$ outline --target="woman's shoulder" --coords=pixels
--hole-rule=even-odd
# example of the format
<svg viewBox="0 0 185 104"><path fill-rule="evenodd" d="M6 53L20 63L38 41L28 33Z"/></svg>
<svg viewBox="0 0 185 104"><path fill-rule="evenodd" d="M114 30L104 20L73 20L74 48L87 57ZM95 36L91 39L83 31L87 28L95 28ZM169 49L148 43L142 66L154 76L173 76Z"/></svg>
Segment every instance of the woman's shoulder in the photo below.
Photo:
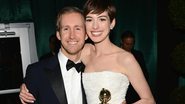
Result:
<svg viewBox="0 0 185 104"><path fill-rule="evenodd" d="M117 61L119 64L120 65L127 69L132 70L133 68L133 70L137 68L138 68L139 65L132 53L129 52L125 50L123 50L117 57Z"/></svg>
<svg viewBox="0 0 185 104"><path fill-rule="evenodd" d="M85 54L85 56L90 54L91 52L95 50L95 48L93 44L87 43L86 43L83 48L82 51L82 56L84 56Z"/></svg>
<svg viewBox="0 0 185 104"><path fill-rule="evenodd" d="M119 50L119 54L118 52L117 57L118 62L122 64L126 64L130 63L135 62L135 59L133 55L131 55L133 54L123 49L122 48L120 52Z"/></svg>
<svg viewBox="0 0 185 104"><path fill-rule="evenodd" d="M94 51L95 47L94 45L90 43L86 43L84 46L84 49L93 49Z"/></svg>
<svg viewBox="0 0 185 104"><path fill-rule="evenodd" d="M126 59L133 56L131 53L121 48L118 48L117 51L117 57L120 58L125 58L123 59L127 58Z"/></svg>
<svg viewBox="0 0 185 104"><path fill-rule="evenodd" d="M92 53L93 51L94 53L95 48L93 44L87 43L86 43L83 48L82 50L81 59L84 63L85 64L87 62L89 58Z"/></svg>

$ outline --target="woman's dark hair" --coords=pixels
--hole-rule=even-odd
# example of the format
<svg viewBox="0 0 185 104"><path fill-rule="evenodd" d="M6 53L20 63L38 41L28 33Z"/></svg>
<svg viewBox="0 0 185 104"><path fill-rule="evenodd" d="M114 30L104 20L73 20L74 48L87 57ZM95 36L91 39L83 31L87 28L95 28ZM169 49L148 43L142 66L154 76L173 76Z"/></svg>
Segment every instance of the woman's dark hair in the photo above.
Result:
<svg viewBox="0 0 185 104"><path fill-rule="evenodd" d="M107 11L111 22L112 22L115 17L116 13L116 9L115 6L114 6L112 1L110 0L87 0L87 1L84 6L84 16L86 17L87 14L91 12L91 13L96 14L100 14L104 12L105 11Z"/></svg>

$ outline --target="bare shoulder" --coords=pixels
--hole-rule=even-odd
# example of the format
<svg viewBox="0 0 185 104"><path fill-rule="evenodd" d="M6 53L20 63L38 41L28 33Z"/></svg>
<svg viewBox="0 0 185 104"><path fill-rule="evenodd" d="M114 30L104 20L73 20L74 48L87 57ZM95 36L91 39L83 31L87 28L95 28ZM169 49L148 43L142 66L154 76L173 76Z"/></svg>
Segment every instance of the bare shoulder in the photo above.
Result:
<svg viewBox="0 0 185 104"><path fill-rule="evenodd" d="M119 53L117 56L117 62L119 66L121 72L126 73L124 74L129 74L127 73L133 71L138 68L138 64L134 57L131 53L124 50L120 52Z"/></svg>
<svg viewBox="0 0 185 104"><path fill-rule="evenodd" d="M82 50L81 59L85 64L87 60L88 59L92 52L94 52L95 49L93 44L86 43L83 48Z"/></svg>
<svg viewBox="0 0 185 104"><path fill-rule="evenodd" d="M131 53L126 51L127 50L125 50L121 48L117 47L116 46L115 51L113 54L117 57L115 57L117 63L122 66L123 64L125 67L126 64L130 64L134 62L135 62L135 58L134 57Z"/></svg>
<svg viewBox="0 0 185 104"><path fill-rule="evenodd" d="M94 50L95 48L93 44L87 43L84 45L84 49L89 49L92 50L90 49Z"/></svg>
<svg viewBox="0 0 185 104"><path fill-rule="evenodd" d="M83 46L85 47L82 49L82 56L87 55L89 55L91 51L94 51L95 47L94 49L94 45L87 43Z"/></svg>
<svg viewBox="0 0 185 104"><path fill-rule="evenodd" d="M128 63L134 61L135 61L135 59L133 55L131 53L124 50L120 52L117 56L118 62L124 63Z"/></svg>

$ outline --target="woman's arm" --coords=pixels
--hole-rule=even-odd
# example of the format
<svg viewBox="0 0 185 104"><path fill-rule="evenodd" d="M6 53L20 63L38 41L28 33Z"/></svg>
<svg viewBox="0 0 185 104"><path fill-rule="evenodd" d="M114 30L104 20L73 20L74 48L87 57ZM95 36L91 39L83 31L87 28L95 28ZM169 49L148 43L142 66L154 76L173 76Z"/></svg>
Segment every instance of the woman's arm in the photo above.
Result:
<svg viewBox="0 0 185 104"><path fill-rule="evenodd" d="M127 54L123 54L120 58L122 58L118 60L120 60L122 64L125 69L124 73L128 76L129 80L133 87L136 91L140 97L140 100L134 103L135 104L155 104L155 101L150 89L150 88L147 82L141 69L141 68L138 63L135 59L133 55L129 53L125 53Z"/></svg>
<svg viewBox="0 0 185 104"><path fill-rule="evenodd" d="M29 91L24 83L23 83L20 88L19 98L20 98L22 104L33 103L34 103L35 99L33 95L30 93L29 92Z"/></svg>
<svg viewBox="0 0 185 104"><path fill-rule="evenodd" d="M95 50L94 45L90 44L91 43L86 43L84 46L83 50L82 48L81 58L82 62L86 65L86 64L89 60L89 57L94 50Z"/></svg>

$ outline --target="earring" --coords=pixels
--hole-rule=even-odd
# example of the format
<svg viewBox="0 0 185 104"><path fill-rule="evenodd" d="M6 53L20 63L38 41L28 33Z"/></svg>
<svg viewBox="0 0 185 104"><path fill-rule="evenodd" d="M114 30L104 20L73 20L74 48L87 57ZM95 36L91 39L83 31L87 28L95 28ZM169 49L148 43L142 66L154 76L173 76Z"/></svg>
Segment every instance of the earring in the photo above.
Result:
<svg viewBox="0 0 185 104"><path fill-rule="evenodd" d="M111 31L113 29L111 25L110 27Z"/></svg>

